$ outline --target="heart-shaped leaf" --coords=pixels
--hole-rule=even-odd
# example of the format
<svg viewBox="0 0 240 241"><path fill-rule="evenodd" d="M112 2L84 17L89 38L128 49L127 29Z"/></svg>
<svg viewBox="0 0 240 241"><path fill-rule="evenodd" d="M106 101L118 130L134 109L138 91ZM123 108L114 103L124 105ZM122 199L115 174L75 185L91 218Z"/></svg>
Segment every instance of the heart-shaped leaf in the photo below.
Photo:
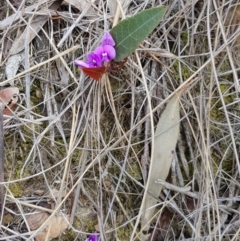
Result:
<svg viewBox="0 0 240 241"><path fill-rule="evenodd" d="M113 28L110 32L116 43L115 47L116 51L116 56L114 60L117 62L121 61L132 53L140 44L157 26L164 15L166 9L163 5L159 7L153 8L145 10L129 18L122 21Z"/></svg>

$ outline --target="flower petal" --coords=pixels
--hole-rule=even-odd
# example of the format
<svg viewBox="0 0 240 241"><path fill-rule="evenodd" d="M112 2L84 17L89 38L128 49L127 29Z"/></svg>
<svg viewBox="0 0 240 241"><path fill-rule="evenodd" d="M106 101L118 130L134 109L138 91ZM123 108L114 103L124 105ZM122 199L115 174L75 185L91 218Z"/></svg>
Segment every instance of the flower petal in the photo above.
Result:
<svg viewBox="0 0 240 241"><path fill-rule="evenodd" d="M84 67L85 68L89 68L90 67L89 64L83 61L79 60L75 60L74 63L75 65L81 68Z"/></svg>
<svg viewBox="0 0 240 241"><path fill-rule="evenodd" d="M102 46L108 45L113 46L115 45L115 41L114 40L109 32L106 32L103 37L101 43Z"/></svg>
<svg viewBox="0 0 240 241"><path fill-rule="evenodd" d="M113 47L109 45L105 45L104 47L104 51L106 52L109 59L109 61L115 58L116 54L116 52L114 48L115 47Z"/></svg>
<svg viewBox="0 0 240 241"><path fill-rule="evenodd" d="M98 56L100 55L93 53L91 53L87 55L88 62L90 67L101 67L102 65L101 56Z"/></svg>
<svg viewBox="0 0 240 241"><path fill-rule="evenodd" d="M94 54L98 56L99 56L100 59L102 59L102 55L104 52L104 47L103 46L99 46L94 50Z"/></svg>
<svg viewBox="0 0 240 241"><path fill-rule="evenodd" d="M114 57L115 59L116 53L116 52L114 48L115 47L109 46L111 45L107 45L103 46L100 46L95 49L94 53L100 57L102 59L100 60L104 62L108 62L111 61Z"/></svg>
<svg viewBox="0 0 240 241"><path fill-rule="evenodd" d="M92 241L98 241L98 239L97 232L95 232L87 238L89 239L87 240Z"/></svg>

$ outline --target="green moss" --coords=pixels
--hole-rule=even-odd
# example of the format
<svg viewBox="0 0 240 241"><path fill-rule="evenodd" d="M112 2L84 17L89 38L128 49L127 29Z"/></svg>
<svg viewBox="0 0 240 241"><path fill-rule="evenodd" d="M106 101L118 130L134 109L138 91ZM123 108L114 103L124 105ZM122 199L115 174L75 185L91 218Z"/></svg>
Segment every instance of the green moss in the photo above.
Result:
<svg viewBox="0 0 240 241"><path fill-rule="evenodd" d="M133 162L132 163L128 163L126 169L126 170L129 174L130 175L136 180L141 180L142 178L141 170L138 164L139 163Z"/></svg>
<svg viewBox="0 0 240 241"><path fill-rule="evenodd" d="M228 84L221 84L220 87L221 92L223 96L224 102L226 105L233 102L235 97L234 96L230 91L232 89L230 89Z"/></svg>
<svg viewBox="0 0 240 241"><path fill-rule="evenodd" d="M86 224L85 230L87 231L85 232L93 233L95 231L95 227L97 224L97 220L92 220L88 219L90 220L86 220L85 224Z"/></svg>
<svg viewBox="0 0 240 241"><path fill-rule="evenodd" d="M72 241L76 240L76 235L75 235L73 230L71 229L69 229L65 231L64 234L59 237L58 237L54 239L51 240L54 241L60 241L58 240L65 241Z"/></svg>
<svg viewBox="0 0 240 241"><path fill-rule="evenodd" d="M228 148L231 141L230 139L226 137L222 130L216 129L217 127L213 124L210 127L210 132L212 140L214 140L218 141L217 147L215 150L215 146L211 147L211 155L213 172L216 173L220 170L221 171L228 173L232 171L234 163L233 162L234 158L231 149ZM225 123L226 117L224 112L222 108L222 102L220 99L220 97L215 94L212 99L211 102L211 106L210 117L214 124L214 122ZM213 93L217 93L223 96L224 104L227 105L233 102L235 98L234 95L234 91L230 85L231 84L220 84L220 89L221 93L217 92L213 92Z"/></svg>
<svg viewBox="0 0 240 241"><path fill-rule="evenodd" d="M129 241L129 237L131 237L131 234L132 230L130 228L126 227L122 228L121 228L117 230L118 239L121 241Z"/></svg>
<svg viewBox="0 0 240 241"><path fill-rule="evenodd" d="M213 97L211 101L211 109L210 113L211 119L216 120L219 122L223 122L225 119L225 115L222 109L222 103L220 99L220 97ZM231 89L229 88L229 84L221 84L220 87L221 93L220 93L223 97L225 105L226 105L233 102L235 98L233 93L231 93Z"/></svg>
<svg viewBox="0 0 240 241"><path fill-rule="evenodd" d="M180 62L177 60L173 63L171 70L174 72L172 72L173 76L177 79L180 79L180 76L183 80L187 80L193 73L194 70L195 72L195 69L191 70L185 65L184 65ZM179 68L181 68L181 72L180 73ZM181 77L180 75L181 73Z"/></svg>
<svg viewBox="0 0 240 241"><path fill-rule="evenodd" d="M184 45L187 45L188 41L188 34L184 32L182 32L181 35L181 40L182 40Z"/></svg>
<svg viewBox="0 0 240 241"><path fill-rule="evenodd" d="M98 223L97 218L87 218L86 216L79 214L81 215L77 214L79 215L75 215L74 224L73 222L74 227L76 227L78 229L84 230L84 232L91 233L93 233L95 231L95 227Z"/></svg>
<svg viewBox="0 0 240 241"><path fill-rule="evenodd" d="M21 197L23 192L22 185L19 183L10 183L8 187L8 188L13 196L16 197Z"/></svg>
<svg viewBox="0 0 240 241"><path fill-rule="evenodd" d="M18 161L17 163L13 163L11 159L7 159L5 163L5 170L8 170L8 174L12 174L11 175L9 179L10 181L15 180L29 176L31 174L31 170L29 168L25 168L22 174L22 176L20 175L22 170L22 166L24 163L25 162ZM14 197L21 197L23 192L24 192L24 182L13 182L15 183L10 183L8 186L8 188Z"/></svg>

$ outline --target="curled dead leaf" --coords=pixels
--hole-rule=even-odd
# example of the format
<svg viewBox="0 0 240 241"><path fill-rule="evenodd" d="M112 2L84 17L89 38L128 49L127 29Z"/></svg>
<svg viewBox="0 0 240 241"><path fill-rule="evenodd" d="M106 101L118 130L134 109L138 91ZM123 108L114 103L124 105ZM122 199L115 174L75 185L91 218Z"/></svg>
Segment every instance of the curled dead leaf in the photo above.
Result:
<svg viewBox="0 0 240 241"><path fill-rule="evenodd" d="M3 115L8 116L12 116L15 109L16 104L18 100L19 93L19 89L15 87L10 87L0 90L0 101L3 105Z"/></svg>
<svg viewBox="0 0 240 241"><path fill-rule="evenodd" d="M27 221L28 225L31 230L36 230L39 226L40 228L41 224L45 222L50 215L48 213L44 212L39 212L41 213L36 213L31 215L27 217Z"/></svg>
<svg viewBox="0 0 240 241"><path fill-rule="evenodd" d="M36 236L36 240L39 241L43 241L50 240L59 236L68 228L68 224L69 216L63 216L63 214L59 214L50 218L50 220L46 220L51 216L48 213L44 212L34 214L30 215L27 219L28 224L31 230L35 230L41 226L43 223L45 228L39 231L41 232Z"/></svg>

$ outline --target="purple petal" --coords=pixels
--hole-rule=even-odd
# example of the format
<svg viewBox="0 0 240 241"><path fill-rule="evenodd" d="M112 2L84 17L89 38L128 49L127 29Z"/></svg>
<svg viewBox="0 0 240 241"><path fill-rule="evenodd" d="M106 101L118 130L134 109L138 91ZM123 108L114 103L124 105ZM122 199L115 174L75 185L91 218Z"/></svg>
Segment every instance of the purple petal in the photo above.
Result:
<svg viewBox="0 0 240 241"><path fill-rule="evenodd" d="M88 62L90 67L101 67L102 65L101 56L100 56L94 52L95 53L88 54L87 56Z"/></svg>
<svg viewBox="0 0 240 241"><path fill-rule="evenodd" d="M79 60L75 60L74 63L75 65L81 68L88 68L91 66L89 64L83 61Z"/></svg>
<svg viewBox="0 0 240 241"><path fill-rule="evenodd" d="M100 59L102 59L102 55L104 52L104 47L102 46L97 47L94 51L94 54L98 56L99 56Z"/></svg>
<svg viewBox="0 0 240 241"><path fill-rule="evenodd" d="M88 237L88 241L98 241L97 231L96 233L95 231L95 233L91 235Z"/></svg>
<svg viewBox="0 0 240 241"><path fill-rule="evenodd" d="M104 49L108 56L109 60L109 61L115 58L116 54L116 52L114 48L115 47L113 47L109 45L106 45L105 44Z"/></svg>
<svg viewBox="0 0 240 241"><path fill-rule="evenodd" d="M95 49L94 53L100 57L102 59L100 60L104 62L108 62L111 61L114 57L115 59L116 53L116 52L114 48L115 47L109 46L111 45L107 45L103 46L100 46Z"/></svg>
<svg viewBox="0 0 240 241"><path fill-rule="evenodd" d="M109 32L106 32L103 37L101 43L102 46L108 45L113 46L115 45L115 41L114 40L110 34Z"/></svg>

